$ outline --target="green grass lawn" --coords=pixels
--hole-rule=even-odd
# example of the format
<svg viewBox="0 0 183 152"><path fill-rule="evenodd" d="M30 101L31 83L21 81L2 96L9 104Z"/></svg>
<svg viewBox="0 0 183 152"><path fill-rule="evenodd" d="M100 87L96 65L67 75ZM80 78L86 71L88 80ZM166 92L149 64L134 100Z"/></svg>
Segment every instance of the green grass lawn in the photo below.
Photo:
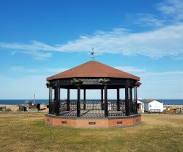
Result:
<svg viewBox="0 0 183 152"><path fill-rule="evenodd" d="M65 127L51 127L46 125L43 119L45 114L37 113L0 113L0 152L6 152L11 151L16 152L36 152L59 151L63 152L67 151L70 152L74 151L83 152L81 151L90 152L113 152L126 151L133 152L137 151L142 152L157 152L161 151L168 152L183 152L183 115L161 115L157 114L149 115L142 115L142 123L134 127L124 128L96 129L76 129Z"/></svg>

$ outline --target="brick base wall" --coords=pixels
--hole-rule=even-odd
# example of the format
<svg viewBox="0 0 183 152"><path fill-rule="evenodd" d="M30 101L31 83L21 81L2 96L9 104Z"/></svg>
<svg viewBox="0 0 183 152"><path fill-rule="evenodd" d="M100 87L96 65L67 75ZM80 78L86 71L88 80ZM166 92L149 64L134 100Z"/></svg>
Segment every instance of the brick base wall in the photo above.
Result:
<svg viewBox="0 0 183 152"><path fill-rule="evenodd" d="M67 119L62 117L50 115L45 115L45 121L48 125L55 126L67 126L77 128L102 128L119 127L126 127L133 126L141 122L141 115L136 115L125 117L117 118L113 118L89 119L80 119L82 118L75 119L69 118Z"/></svg>

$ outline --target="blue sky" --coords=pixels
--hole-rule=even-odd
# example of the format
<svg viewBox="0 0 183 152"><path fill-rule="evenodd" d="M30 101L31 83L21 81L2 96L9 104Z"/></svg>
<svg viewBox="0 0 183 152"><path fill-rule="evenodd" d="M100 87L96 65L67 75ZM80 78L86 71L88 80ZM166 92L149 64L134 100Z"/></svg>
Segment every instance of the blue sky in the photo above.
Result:
<svg viewBox="0 0 183 152"><path fill-rule="evenodd" d="M0 81L1 85L0 90L0 99L19 98L32 98L35 91L37 98L48 98L48 91L45 85L47 77L51 75L90 60L89 52L91 48L95 48L96 56L96 60L131 73L141 77L142 86L139 89L139 98L183 98L183 4L183 0L128 0L124 1L118 0L99 0L76 0L38 0L33 0L29 1L21 0L0 0ZM93 92L89 96L93 97L96 92ZM111 99L115 93L111 92Z"/></svg>

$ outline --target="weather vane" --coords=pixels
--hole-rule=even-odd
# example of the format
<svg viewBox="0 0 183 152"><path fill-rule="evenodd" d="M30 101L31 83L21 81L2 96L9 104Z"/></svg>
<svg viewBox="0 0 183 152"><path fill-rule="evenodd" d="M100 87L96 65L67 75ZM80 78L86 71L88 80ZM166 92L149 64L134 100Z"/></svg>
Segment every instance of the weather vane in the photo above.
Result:
<svg viewBox="0 0 183 152"><path fill-rule="evenodd" d="M90 55L93 61L95 59L95 55L94 48L92 48L90 54Z"/></svg>

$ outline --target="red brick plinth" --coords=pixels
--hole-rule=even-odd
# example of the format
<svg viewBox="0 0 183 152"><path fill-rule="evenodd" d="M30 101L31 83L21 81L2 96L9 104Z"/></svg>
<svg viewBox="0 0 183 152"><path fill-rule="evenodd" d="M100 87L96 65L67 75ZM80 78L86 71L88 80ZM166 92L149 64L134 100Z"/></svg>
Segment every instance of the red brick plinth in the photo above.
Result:
<svg viewBox="0 0 183 152"><path fill-rule="evenodd" d="M141 115L138 114L134 115L121 117L115 118L103 118L99 119L89 118L66 118L58 116L51 115L47 114L46 116L45 114L45 122L50 125L53 126L67 126L77 128L102 128L119 127L126 127L133 126L140 123L141 121Z"/></svg>

